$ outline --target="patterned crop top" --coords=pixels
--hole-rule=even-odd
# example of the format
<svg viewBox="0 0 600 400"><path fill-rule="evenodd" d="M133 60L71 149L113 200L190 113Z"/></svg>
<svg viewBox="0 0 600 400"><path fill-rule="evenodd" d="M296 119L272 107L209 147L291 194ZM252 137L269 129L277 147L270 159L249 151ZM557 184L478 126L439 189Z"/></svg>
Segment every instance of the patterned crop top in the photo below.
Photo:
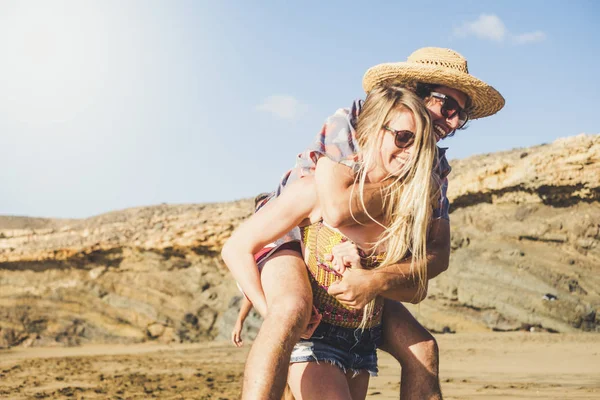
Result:
<svg viewBox="0 0 600 400"><path fill-rule="evenodd" d="M331 268L331 263L325 260L325 254L332 254L332 248L347 238L338 231L319 222L302 228L302 241L304 245L304 259L308 268L313 294L313 304L323 316L322 321L334 325L346 328L358 328L363 320L363 310L353 310L344 306L334 297L328 294L327 290L332 283L341 278L339 274ZM380 324L383 310L383 299L380 295L375 298L375 306L374 311L367 321L366 328L370 329ZM384 255L370 256L363 255L361 251L361 263L364 269L372 269L378 266Z"/></svg>

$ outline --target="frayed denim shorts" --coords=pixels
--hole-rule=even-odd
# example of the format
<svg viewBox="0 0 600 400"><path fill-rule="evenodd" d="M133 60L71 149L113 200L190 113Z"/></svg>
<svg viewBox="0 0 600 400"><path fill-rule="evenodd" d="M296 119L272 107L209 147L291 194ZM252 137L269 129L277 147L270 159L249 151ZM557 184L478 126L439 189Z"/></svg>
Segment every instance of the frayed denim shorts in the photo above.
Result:
<svg viewBox="0 0 600 400"><path fill-rule="evenodd" d="M376 348L380 345L382 330L381 325L366 330L340 327L321 322L309 340L303 339L294 346L291 357L291 363L313 362L328 362L342 369L344 373L351 371L356 374L363 370L367 370L371 376L376 376L378 372Z"/></svg>

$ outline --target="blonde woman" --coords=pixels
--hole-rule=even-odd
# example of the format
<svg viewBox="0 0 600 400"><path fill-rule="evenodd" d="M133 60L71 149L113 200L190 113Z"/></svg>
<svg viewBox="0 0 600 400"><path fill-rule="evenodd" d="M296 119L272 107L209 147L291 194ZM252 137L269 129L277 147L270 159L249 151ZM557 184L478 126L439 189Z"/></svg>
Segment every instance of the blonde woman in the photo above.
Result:
<svg viewBox="0 0 600 400"><path fill-rule="evenodd" d="M226 263L249 299L260 312L266 314L268 300L263 291L256 267L254 255L266 245L300 224L304 259L308 268L312 302L323 319L311 337L296 344L292 353L289 384L296 399L325 398L356 399L365 398L370 374L376 374L377 369L375 349L380 336L383 299L378 297L361 310L346 308L326 291L338 277L328 256L334 247L346 240L351 240L361 252L361 264L348 260L352 266L374 269L393 264L412 255L412 278L419 283L416 295L421 297L426 290L427 274L425 258L428 228L434 208L440 197L440 181L434 171L437 161L436 139L432 130L430 117L421 100L410 91L396 86L385 86L372 89L365 101L357 126L356 139L361 150L356 157L358 167L355 178L359 191L363 193L365 185L379 182L383 191L384 214L367 222L335 229L323 223L313 178L306 177L290 184L280 195L238 228L224 247L222 254ZM276 300L286 302L285 297Z"/></svg>

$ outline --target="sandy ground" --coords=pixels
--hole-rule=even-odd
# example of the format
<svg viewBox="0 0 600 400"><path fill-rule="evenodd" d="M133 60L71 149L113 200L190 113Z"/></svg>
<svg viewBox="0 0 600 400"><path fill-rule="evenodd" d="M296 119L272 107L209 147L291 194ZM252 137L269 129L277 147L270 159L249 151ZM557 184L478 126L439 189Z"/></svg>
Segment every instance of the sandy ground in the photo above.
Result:
<svg viewBox="0 0 600 400"><path fill-rule="evenodd" d="M207 343L205 344L164 346L149 344L130 346L88 346L69 348L37 348L0 351L0 399L145 399L149 398L172 399L235 399L239 397L243 365L248 348L237 349L227 343ZM445 399L600 399L600 336L596 334L565 335L537 333L472 334L438 335L441 351L441 378ZM399 367L387 354L380 354L380 375L371 380L368 399L397 399L399 390Z"/></svg>

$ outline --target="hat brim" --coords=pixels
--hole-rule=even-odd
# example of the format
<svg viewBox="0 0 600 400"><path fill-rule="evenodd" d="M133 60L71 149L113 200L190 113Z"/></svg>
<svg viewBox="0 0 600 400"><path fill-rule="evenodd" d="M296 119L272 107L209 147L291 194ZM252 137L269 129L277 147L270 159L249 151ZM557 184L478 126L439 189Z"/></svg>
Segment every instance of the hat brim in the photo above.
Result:
<svg viewBox="0 0 600 400"><path fill-rule="evenodd" d="M402 83L419 82L446 86L460 91L466 94L471 99L471 106L469 112L470 119L477 119L493 115L503 108L505 101L502 95L493 87L469 74L463 72L431 65L424 65L408 62L398 62L396 63L386 63L377 65L367 70L363 78L363 88L367 94L375 87L389 82Z"/></svg>

